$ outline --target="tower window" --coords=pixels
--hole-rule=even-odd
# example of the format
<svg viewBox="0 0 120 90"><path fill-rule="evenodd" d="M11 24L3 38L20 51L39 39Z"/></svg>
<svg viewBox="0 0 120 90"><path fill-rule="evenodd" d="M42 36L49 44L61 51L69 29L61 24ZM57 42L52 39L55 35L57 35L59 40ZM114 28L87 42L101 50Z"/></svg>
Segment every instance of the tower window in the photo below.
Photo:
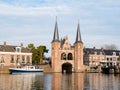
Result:
<svg viewBox="0 0 120 90"><path fill-rule="evenodd" d="M66 55L67 54L63 53L61 55L61 60L66 60Z"/></svg>
<svg viewBox="0 0 120 90"><path fill-rule="evenodd" d="M72 60L73 58L72 53L68 53L68 60Z"/></svg>

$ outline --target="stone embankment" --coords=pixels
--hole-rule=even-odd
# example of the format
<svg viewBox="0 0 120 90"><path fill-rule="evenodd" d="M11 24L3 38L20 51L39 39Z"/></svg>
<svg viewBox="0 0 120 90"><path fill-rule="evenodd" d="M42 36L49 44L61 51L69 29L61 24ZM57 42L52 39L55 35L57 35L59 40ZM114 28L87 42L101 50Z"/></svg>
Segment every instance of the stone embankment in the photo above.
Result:
<svg viewBox="0 0 120 90"><path fill-rule="evenodd" d="M10 73L9 70L10 67L8 66L3 66L5 67L1 66L0 69L0 74L3 74L1 73L6 74Z"/></svg>
<svg viewBox="0 0 120 90"><path fill-rule="evenodd" d="M52 69L50 65L48 64L44 65L40 65L39 67L45 70L43 71L46 73L51 73L52 71Z"/></svg>

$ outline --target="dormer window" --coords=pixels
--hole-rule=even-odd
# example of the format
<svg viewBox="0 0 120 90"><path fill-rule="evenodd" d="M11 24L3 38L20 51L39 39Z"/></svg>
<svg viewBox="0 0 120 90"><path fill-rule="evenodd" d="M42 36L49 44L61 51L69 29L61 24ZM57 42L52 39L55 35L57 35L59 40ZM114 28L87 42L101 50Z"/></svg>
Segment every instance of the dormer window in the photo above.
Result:
<svg viewBox="0 0 120 90"><path fill-rule="evenodd" d="M95 50L94 54L97 55L97 52Z"/></svg>
<svg viewBox="0 0 120 90"><path fill-rule="evenodd" d="M102 55L102 52L100 52L100 55Z"/></svg>
<svg viewBox="0 0 120 90"><path fill-rule="evenodd" d="M16 47L16 52L21 52L21 47Z"/></svg>
<svg viewBox="0 0 120 90"><path fill-rule="evenodd" d="M87 51L87 54L89 54L89 51Z"/></svg>
<svg viewBox="0 0 120 90"><path fill-rule="evenodd" d="M113 55L116 55L116 52L113 52Z"/></svg>

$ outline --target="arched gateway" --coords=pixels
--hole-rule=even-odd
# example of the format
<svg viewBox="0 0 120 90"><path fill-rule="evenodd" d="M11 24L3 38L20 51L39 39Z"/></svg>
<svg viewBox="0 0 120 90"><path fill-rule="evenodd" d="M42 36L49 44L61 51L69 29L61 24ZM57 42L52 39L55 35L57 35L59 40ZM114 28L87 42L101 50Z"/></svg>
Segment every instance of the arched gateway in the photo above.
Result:
<svg viewBox="0 0 120 90"><path fill-rule="evenodd" d="M72 73L72 64L70 63L66 63L62 64L62 73Z"/></svg>
<svg viewBox="0 0 120 90"><path fill-rule="evenodd" d="M52 52L51 58L52 62L51 65L52 63L52 68L53 72L64 72L68 73L75 72L82 72L84 71L83 60L83 43L81 39L81 37L79 24L78 22L77 33L75 42L73 46L71 46L70 42L69 44L68 36L65 36L67 37L61 39L60 41L59 39L59 35L58 30L57 19L55 25L55 26L53 39L51 45L52 43L52 48L51 52L52 50L51 54Z"/></svg>

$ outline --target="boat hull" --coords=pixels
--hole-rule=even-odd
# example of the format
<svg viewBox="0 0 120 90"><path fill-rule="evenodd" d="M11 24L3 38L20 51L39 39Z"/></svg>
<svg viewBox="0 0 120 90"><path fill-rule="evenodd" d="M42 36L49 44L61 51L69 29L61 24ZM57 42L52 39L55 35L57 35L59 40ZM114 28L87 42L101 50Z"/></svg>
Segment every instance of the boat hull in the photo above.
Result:
<svg viewBox="0 0 120 90"><path fill-rule="evenodd" d="M27 70L15 69L9 69L9 70L11 74L16 73L39 73L44 71L42 69L36 70Z"/></svg>

